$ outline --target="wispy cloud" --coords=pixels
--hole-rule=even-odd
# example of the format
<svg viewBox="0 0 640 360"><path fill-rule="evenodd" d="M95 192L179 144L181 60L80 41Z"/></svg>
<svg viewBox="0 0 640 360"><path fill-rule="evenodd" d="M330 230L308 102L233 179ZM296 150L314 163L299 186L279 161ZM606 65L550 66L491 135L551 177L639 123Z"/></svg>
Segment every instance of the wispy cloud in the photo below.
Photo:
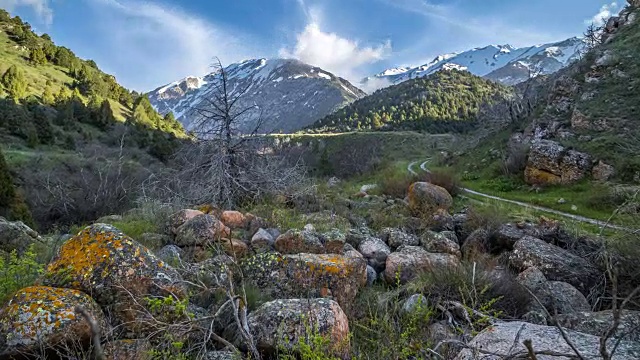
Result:
<svg viewBox="0 0 640 360"><path fill-rule="evenodd" d="M587 19L583 22L587 25L593 24L597 25L601 25L605 22L611 17L618 13L621 9L618 3L614 1L613 3L603 5L600 9L599 12L589 19Z"/></svg>
<svg viewBox="0 0 640 360"><path fill-rule="evenodd" d="M247 47L251 42L240 34L226 30L199 17L177 8L172 8L154 2L131 0L87 0L91 5L96 7L97 26L101 36L100 40L108 49L111 54L119 54L105 59L110 62L107 67L115 69L118 76L123 78L127 85L140 90L149 90L164 83L174 81L187 75L202 75L208 72L214 56L219 56L223 62L228 63L244 59L249 53Z"/></svg>
<svg viewBox="0 0 640 360"><path fill-rule="evenodd" d="M344 77L353 82L358 82L364 75L359 71L363 65L374 63L382 59L391 52L391 41L375 46L362 46L358 40L350 39L333 32L328 32L322 29L322 11L316 7L308 8L303 0L297 0L307 17L307 24L303 31L298 34L296 43L293 49L283 47L279 52L279 56L287 58L295 58L307 63L318 66L339 76Z"/></svg>
<svg viewBox="0 0 640 360"><path fill-rule="evenodd" d="M0 0L0 8L4 8L8 10L8 11L12 11L16 8L21 7L31 7L36 14L46 25L50 25L53 21L53 17L54 13L49 4L49 0Z"/></svg>

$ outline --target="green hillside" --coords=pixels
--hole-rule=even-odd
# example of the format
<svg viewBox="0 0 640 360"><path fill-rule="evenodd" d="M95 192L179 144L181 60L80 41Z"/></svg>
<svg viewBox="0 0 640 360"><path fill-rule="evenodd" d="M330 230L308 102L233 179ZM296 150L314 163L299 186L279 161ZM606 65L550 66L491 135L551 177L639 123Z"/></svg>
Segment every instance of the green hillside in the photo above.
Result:
<svg viewBox="0 0 640 360"><path fill-rule="evenodd" d="M332 132L378 129L393 130L420 130L434 133L461 132L473 128L476 123L475 118L482 104L493 102L508 95L510 90L505 87L473 75L465 71L451 70L438 72L427 77L410 80L378 91L337 111L314 124L311 128Z"/></svg>
<svg viewBox="0 0 640 360"><path fill-rule="evenodd" d="M130 208L138 195L139 185L152 174L165 168L164 164L188 135L171 113L163 117L154 110L146 96L122 87L113 76L102 72L94 61L79 58L69 49L56 45L47 34L36 35L29 24L0 9L0 140L6 162L18 194L23 194L39 228L46 228L94 220L100 216ZM3 212L10 218L19 218L10 212Z"/></svg>

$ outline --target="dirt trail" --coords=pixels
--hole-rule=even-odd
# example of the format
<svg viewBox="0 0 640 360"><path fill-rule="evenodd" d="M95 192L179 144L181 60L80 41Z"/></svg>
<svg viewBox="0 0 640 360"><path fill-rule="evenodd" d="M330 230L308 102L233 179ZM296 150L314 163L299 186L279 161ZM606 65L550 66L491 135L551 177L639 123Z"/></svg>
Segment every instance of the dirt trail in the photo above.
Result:
<svg viewBox="0 0 640 360"><path fill-rule="evenodd" d="M497 201L511 204L539 211L553 214L568 218L576 221L627 232L634 233L640 233L640 229L633 229L626 227L617 225L604 221L568 213L519 201L511 200L479 192L465 188L461 188L460 190L465 193ZM432 159L428 159L422 162L419 166L421 170L428 173L429 171L427 165ZM414 161L408 165L408 171L414 175L419 175L413 168L419 161Z"/></svg>

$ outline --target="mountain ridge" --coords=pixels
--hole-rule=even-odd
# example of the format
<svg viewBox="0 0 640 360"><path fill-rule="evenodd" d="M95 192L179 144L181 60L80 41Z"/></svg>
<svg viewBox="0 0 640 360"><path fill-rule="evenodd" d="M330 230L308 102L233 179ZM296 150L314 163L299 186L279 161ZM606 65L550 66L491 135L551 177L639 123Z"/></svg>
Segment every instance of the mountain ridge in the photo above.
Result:
<svg viewBox="0 0 640 360"><path fill-rule="evenodd" d="M467 70L475 75L480 76L509 85L514 85L529 79L530 71L539 66L544 74L550 74L568 65L579 57L583 42L582 38L574 37L564 40L550 43L518 48L508 44L477 47L470 50L439 55L429 62L418 66L400 67L388 69L362 80L361 83L364 87L369 81L378 80L383 80L391 86L411 79L427 76L446 67L456 67L461 70Z"/></svg>
<svg viewBox="0 0 640 360"><path fill-rule="evenodd" d="M309 125L344 105L361 98L367 95L346 80L320 68L292 59L270 59L263 58L247 60L229 65L225 68L231 89L248 89L237 106L241 108L255 104L260 108L260 112L245 119L240 131L251 132L259 116L266 120L261 131L270 132L276 131L287 132L298 130ZM216 81L217 74L213 72L201 77L189 76L177 81L158 87L147 94L154 108L162 114L173 112L176 118L182 122L188 130L192 130L194 122L199 116L195 109L206 105L206 98L215 90L209 85Z"/></svg>

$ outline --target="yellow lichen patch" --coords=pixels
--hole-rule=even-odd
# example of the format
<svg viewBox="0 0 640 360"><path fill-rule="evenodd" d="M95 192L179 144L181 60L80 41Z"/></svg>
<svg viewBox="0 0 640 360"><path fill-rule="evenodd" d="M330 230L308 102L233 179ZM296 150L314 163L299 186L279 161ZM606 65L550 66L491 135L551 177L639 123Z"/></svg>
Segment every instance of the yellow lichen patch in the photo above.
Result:
<svg viewBox="0 0 640 360"><path fill-rule="evenodd" d="M54 342L72 338L85 338L89 336L86 330L86 326L83 321L77 317L74 311L74 306L81 306L89 311L104 328L106 324L99 307L88 295L76 290L37 286L25 288L17 292L0 312L0 336L4 337L0 342L5 341L10 350L23 350L40 342L50 345Z"/></svg>

